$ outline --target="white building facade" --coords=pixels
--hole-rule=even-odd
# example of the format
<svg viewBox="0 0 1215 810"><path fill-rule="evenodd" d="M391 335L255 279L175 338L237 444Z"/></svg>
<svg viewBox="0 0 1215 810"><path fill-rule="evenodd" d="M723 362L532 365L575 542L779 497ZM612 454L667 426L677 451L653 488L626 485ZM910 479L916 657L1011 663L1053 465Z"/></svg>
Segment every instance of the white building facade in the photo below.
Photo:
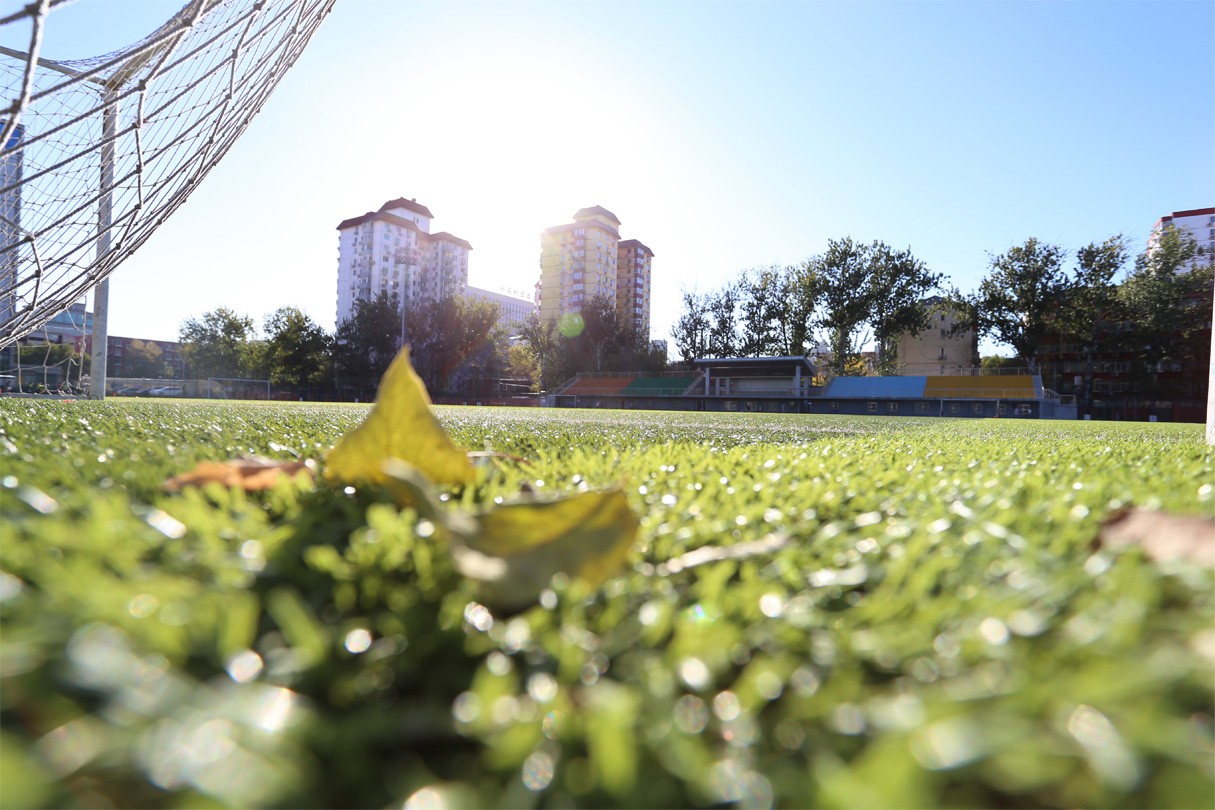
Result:
<svg viewBox="0 0 1215 810"><path fill-rule="evenodd" d="M387 202L377 211L343 221L337 227L339 234L336 322L339 326L353 315L356 300L374 300L380 293L397 294L403 305L427 299L436 299L463 294L467 281L469 252L473 249L468 242L447 232L430 233L433 213L414 199L398 198Z"/></svg>
<svg viewBox="0 0 1215 810"><path fill-rule="evenodd" d="M1159 219L1148 238L1147 253L1151 254L1158 246L1161 238L1167 228L1171 225L1177 229L1188 232L1197 242L1198 254L1192 264L1207 264L1215 262L1215 207L1174 212Z"/></svg>
<svg viewBox="0 0 1215 810"><path fill-rule="evenodd" d="M465 291L466 297L473 300L488 300L498 305L501 314L496 324L510 330L514 330L522 326L536 309L535 304L529 300L501 292L466 286Z"/></svg>

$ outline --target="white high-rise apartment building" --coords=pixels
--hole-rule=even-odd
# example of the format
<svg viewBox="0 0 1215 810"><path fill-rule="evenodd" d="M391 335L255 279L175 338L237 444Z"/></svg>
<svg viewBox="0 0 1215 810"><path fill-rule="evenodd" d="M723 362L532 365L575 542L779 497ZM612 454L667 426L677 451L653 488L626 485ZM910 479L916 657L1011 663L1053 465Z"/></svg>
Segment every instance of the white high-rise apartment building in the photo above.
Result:
<svg viewBox="0 0 1215 810"><path fill-rule="evenodd" d="M429 209L412 199L400 198L386 202L378 211L342 221L337 227L339 234L339 264L337 278L337 325L353 316L355 301L373 299L381 292L396 293L403 304L464 294L468 274L468 254L473 248L468 242L447 232L429 233L434 216Z"/></svg>
<svg viewBox="0 0 1215 810"><path fill-rule="evenodd" d="M1158 247L1161 236L1170 224L1177 229L1186 231L1196 240L1198 247L1198 254L1192 264L1206 264L1215 262L1215 207L1174 212L1159 219L1148 238L1147 252L1150 254Z"/></svg>

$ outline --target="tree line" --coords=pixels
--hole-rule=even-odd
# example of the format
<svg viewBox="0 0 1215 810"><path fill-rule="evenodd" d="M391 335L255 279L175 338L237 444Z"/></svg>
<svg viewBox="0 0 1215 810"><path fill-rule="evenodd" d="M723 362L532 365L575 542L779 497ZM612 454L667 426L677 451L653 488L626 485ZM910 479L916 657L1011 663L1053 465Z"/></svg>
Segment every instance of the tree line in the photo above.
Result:
<svg viewBox="0 0 1215 810"><path fill-rule="evenodd" d="M581 313L558 320L543 320L535 313L524 323L509 327L498 324L500 309L496 303L457 296L402 304L398 295L382 292L374 298L356 301L352 315L330 335L298 307L284 306L264 318L260 335L253 319L226 306L183 321L178 334L187 378L222 377L271 380L273 384L307 395L370 398L386 368L402 345L409 345L413 367L434 395L490 397L544 390L583 371L663 370L666 366L665 352L652 349L647 339L619 320L609 299L598 295L586 304Z"/></svg>
<svg viewBox="0 0 1215 810"><path fill-rule="evenodd" d="M1204 257L1189 232L1169 227L1154 252L1139 254L1129 266L1130 249L1121 234L1087 245L1070 256L1066 249L1032 238L1002 254L990 255L987 272L973 293L965 294L947 284L945 276L932 272L907 249L899 251L879 241L866 245L849 239L829 240L826 251L797 265L761 267L743 271L720 288L703 293L684 290L681 314L671 330L674 344L686 362L699 357L811 355L820 344L829 352L834 375L858 372L862 345L873 341L873 373L890 374L897 370L895 347L900 336L922 332L936 311L948 311L959 320L952 334L973 330L1013 349L1021 366L1037 371L1042 347L1052 332L1080 345L1087 361L1082 402L1090 403L1094 355L1104 352L1133 352L1147 371L1202 350L1193 339L1195 332L1211 325L1212 257ZM924 306L923 301L938 292L936 308Z"/></svg>
<svg viewBox="0 0 1215 810"><path fill-rule="evenodd" d="M829 241L826 251L801 263L785 267L769 266L744 271L719 289L705 293L683 291L683 311L672 329L672 339L684 360L700 357L761 356L800 356L812 354L820 339L829 348L835 373L842 374L858 360L863 345L871 338L877 347L878 372L887 374L894 369L893 346L900 335L925 329L930 315L920 302L940 285L943 276L932 272L907 249L897 250L880 241L865 245L847 238Z"/></svg>

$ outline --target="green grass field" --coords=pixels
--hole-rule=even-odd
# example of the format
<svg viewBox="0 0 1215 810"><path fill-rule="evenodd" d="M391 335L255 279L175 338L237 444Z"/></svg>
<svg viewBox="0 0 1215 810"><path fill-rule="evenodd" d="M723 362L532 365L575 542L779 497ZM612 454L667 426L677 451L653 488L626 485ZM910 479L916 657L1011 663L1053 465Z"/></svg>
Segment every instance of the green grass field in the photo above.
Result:
<svg viewBox="0 0 1215 810"><path fill-rule="evenodd" d="M5 806L437 807L441 806L1210 807L1215 790L1215 637L1212 571L1092 548L1098 528L1111 512L1127 505L1193 516L1215 512L1213 460L1197 425L438 408L455 442L529 458L486 463L474 487L448 493L445 507L462 510L523 497L621 485L642 523L630 570L593 592L558 576L536 606L514 616L492 615L453 568L433 527L377 489L287 482L264 494L208 487L168 494L161 482L201 461L251 454L315 459L367 414L367 406L126 401L101 404L0 400L0 678L0 802ZM687 551L768 539L769 550L685 569Z"/></svg>

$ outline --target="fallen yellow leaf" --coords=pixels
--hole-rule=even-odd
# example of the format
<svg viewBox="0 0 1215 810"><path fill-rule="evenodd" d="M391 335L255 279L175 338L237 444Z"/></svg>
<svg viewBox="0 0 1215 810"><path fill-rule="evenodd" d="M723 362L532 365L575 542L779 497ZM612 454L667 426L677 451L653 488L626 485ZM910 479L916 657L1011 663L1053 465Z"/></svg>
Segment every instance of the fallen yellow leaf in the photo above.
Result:
<svg viewBox="0 0 1215 810"><path fill-rule="evenodd" d="M583 580L593 589L625 567L628 552L634 542L639 523L621 490L584 493L556 501L507 504L475 516L477 531L454 538L452 553L457 571L479 582L480 597L489 607L506 610L519 610L533 603L559 572Z"/></svg>
<svg viewBox="0 0 1215 810"><path fill-rule="evenodd" d="M471 484L475 478L474 469L465 451L452 442L430 409L430 400L422 382L410 365L407 346L398 354L381 380L374 407L366 420L357 428L345 434L326 457L325 478L331 481L353 483L359 481L382 483L387 479L382 466L387 459L396 458L408 462L436 483Z"/></svg>
<svg viewBox="0 0 1215 810"><path fill-rule="evenodd" d="M628 553L635 540L639 522L621 490L580 493L564 499L545 501L526 501L494 506L475 514L440 508L437 495L418 471L406 463L393 459L384 464L389 486L401 504L413 507L421 517L433 522L450 543L453 563L459 573L477 583L478 598L491 608L512 613L534 604L555 575L561 573L596 587L625 567Z"/></svg>

